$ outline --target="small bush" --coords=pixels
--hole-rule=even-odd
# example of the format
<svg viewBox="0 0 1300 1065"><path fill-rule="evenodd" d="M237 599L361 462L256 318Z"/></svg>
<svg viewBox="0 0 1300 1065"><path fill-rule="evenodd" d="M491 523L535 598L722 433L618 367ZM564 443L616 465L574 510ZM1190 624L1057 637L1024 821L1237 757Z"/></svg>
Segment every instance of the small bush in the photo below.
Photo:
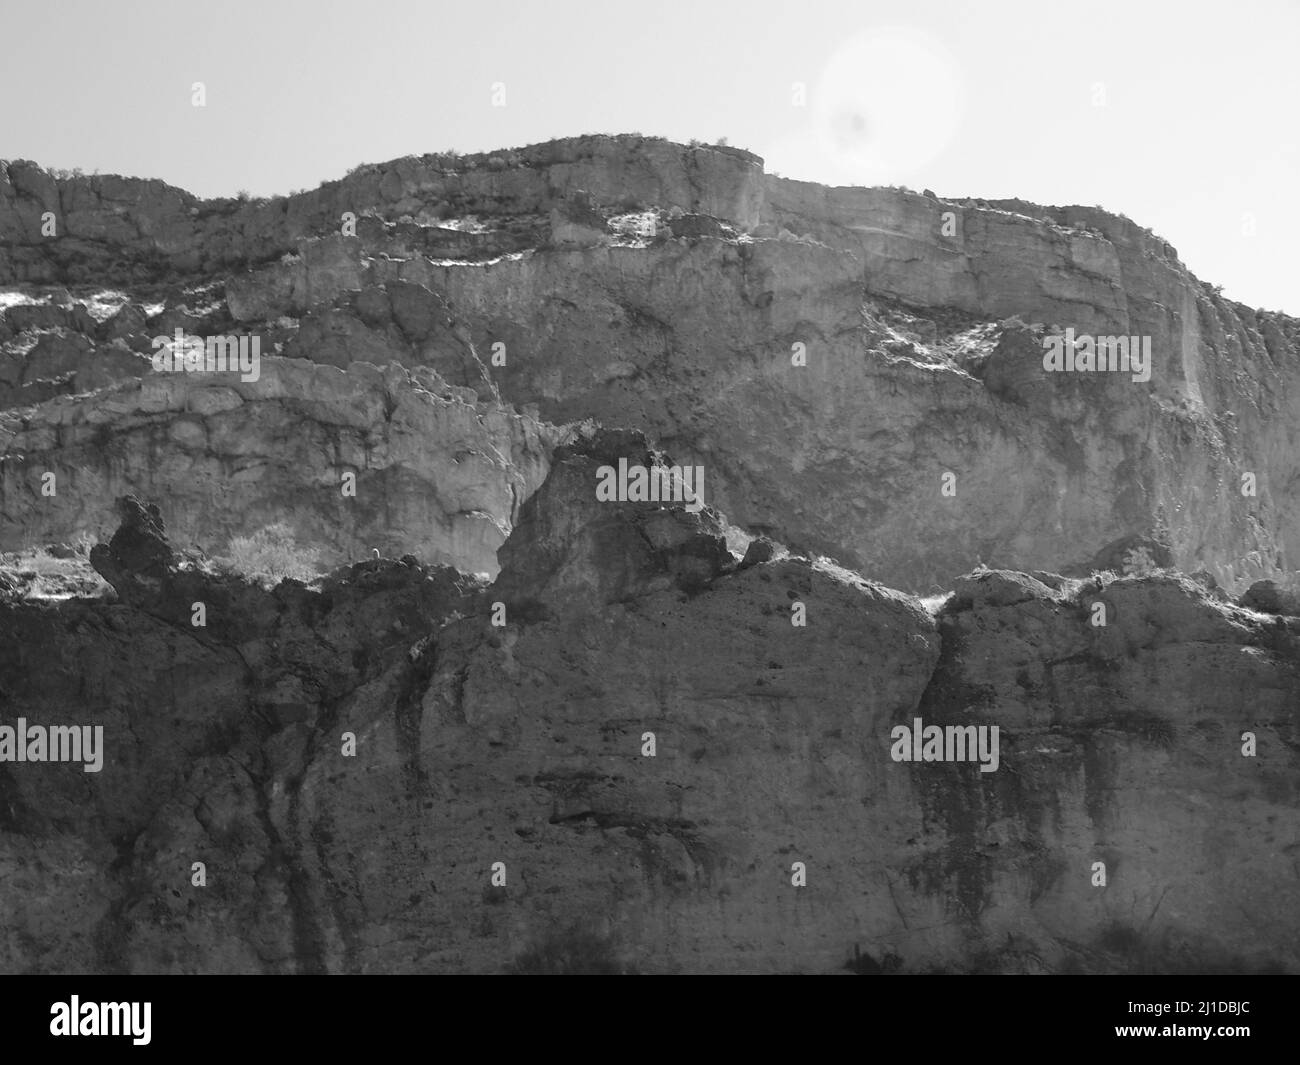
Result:
<svg viewBox="0 0 1300 1065"><path fill-rule="evenodd" d="M610 941L595 934L577 929L552 935L517 958L509 971L516 975L632 975L635 971L620 962L614 952Z"/></svg>
<svg viewBox="0 0 1300 1065"><path fill-rule="evenodd" d="M853 959L845 963L844 968L857 975L877 975L898 973L903 967L903 961L901 957L891 951L884 954L878 963L871 955L861 952L859 947L855 943Z"/></svg>
<svg viewBox="0 0 1300 1065"><path fill-rule="evenodd" d="M1155 561L1148 548L1139 546L1129 550L1124 556L1123 571L1126 576L1145 576L1153 574L1157 568Z"/></svg>
<svg viewBox="0 0 1300 1065"><path fill-rule="evenodd" d="M1138 975L1269 975L1284 972L1285 966L1272 956L1247 956L1235 954L1217 944L1186 939L1171 928L1140 930L1113 921L1099 932L1086 958L1075 961L1073 971Z"/></svg>
<svg viewBox="0 0 1300 1065"><path fill-rule="evenodd" d="M227 572L247 576L273 585L286 577L307 582L318 574L317 560L314 554L298 545L289 526L277 522L247 537L238 536L231 539L228 556L223 561L223 567Z"/></svg>

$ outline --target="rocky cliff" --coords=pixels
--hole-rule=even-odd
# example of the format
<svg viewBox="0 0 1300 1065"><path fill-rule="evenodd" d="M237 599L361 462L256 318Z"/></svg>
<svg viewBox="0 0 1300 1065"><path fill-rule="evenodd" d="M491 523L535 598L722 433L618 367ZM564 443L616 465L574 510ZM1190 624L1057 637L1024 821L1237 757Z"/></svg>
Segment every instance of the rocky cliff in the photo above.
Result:
<svg viewBox="0 0 1300 1065"><path fill-rule="evenodd" d="M831 189L769 176L749 152L592 136L481 156L404 158L271 202L202 201L154 181L51 176L29 162L0 165L0 551L0 649L0 970L96 972L944 972L1297 971L1300 604L1294 592L1298 321L1222 300L1151 233L1105 212L877 189ZM1142 373L1044 370L1044 352L1062 337L1129 337L1152 357ZM76 724L103 727L100 769L15 757L18 730ZM310 572L277 583L238 572L240 537L285 528L310 556ZM673 501L601 496L596 485L620 467L699 470L699 495ZM165 360L175 338L257 338L258 359L240 366Z"/></svg>
<svg viewBox="0 0 1300 1065"><path fill-rule="evenodd" d="M1295 477L1297 320L1225 301L1188 273L1168 244L1129 221L1092 208L1045 208L1016 201L948 200L898 189L830 189L765 175L758 157L731 148L687 148L652 139L587 137L481 156L427 156L367 167L315 191L265 202L201 201L158 183L112 178L54 178L28 163L11 163L0 172L0 283L13 287L0 327L8 405L36 411L4 426L0 546L17 546L20 534L61 541L106 525L113 493L183 491L184 469L158 473L144 433L87 457L9 437L41 423L40 404L149 374L150 338L186 333L258 335L264 352L347 368L362 362L432 368L448 383L554 424L589 419L638 429L708 472L710 499L737 524L827 555L892 585L926 593L946 587L974 561L1025 568L1064 567L1127 535L1155 535L1184 570L1205 569L1230 588L1295 570L1297 517L1287 490ZM1043 342L1070 329L1074 336L1144 338L1151 352L1148 381L1123 372L1043 373ZM71 464L114 487L88 504L33 512L30 495L40 473ZM301 494L324 476L320 459L264 481L302 535L339 538L304 516ZM222 539L221 510L184 504L174 519L177 536ZM376 488L371 503L403 509L404 486ZM483 508L504 529L514 517L505 505ZM79 398L59 418L92 417ZM424 551L429 542L408 528L409 549Z"/></svg>

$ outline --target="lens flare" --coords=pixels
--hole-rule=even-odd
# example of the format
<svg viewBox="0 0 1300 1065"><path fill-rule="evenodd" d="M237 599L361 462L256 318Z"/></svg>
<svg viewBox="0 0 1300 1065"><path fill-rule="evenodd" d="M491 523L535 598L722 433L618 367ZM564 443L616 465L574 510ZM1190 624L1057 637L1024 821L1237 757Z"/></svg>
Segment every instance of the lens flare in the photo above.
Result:
<svg viewBox="0 0 1300 1065"><path fill-rule="evenodd" d="M912 28L888 28L865 31L846 40L828 60L813 96L815 126L819 147L838 174L859 184L895 181L924 167L950 145L961 119L964 96L958 62L940 41Z"/></svg>

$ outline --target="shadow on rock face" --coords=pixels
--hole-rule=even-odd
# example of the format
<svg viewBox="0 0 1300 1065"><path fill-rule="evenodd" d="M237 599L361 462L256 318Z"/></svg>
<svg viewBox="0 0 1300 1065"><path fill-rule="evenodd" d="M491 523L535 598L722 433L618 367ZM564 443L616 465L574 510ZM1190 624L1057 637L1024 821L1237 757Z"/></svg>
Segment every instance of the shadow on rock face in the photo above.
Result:
<svg viewBox="0 0 1300 1065"><path fill-rule="evenodd" d="M523 507L518 524L498 553L503 570L495 588L514 601L533 601L554 609L566 606L587 609L674 586L688 592L697 591L733 566L720 515L699 498L706 493L703 467L675 467L667 457L651 449L644 435L636 431L600 429L557 450L547 481ZM610 491L597 491L603 483Z"/></svg>

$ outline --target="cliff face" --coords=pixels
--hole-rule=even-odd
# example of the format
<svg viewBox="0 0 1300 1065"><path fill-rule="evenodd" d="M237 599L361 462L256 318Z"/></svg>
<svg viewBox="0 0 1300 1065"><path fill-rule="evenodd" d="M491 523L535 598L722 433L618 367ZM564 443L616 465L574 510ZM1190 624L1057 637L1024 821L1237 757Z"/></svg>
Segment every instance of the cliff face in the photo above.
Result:
<svg viewBox="0 0 1300 1065"><path fill-rule="evenodd" d="M108 302L28 287L41 304L10 307L2 324L9 403L24 406L148 372L149 337L174 330L261 335L265 350L346 368L359 361L433 367L448 382L559 423L589 418L639 429L708 472L709 498L735 522L837 558L884 582L922 592L946 587L975 560L1027 568L1062 567L1125 535L1156 534L1184 570L1206 569L1232 587L1295 569L1297 516L1284 490L1295 477L1297 321L1221 300L1184 270L1170 246L1127 220L1087 208L1042 208L1017 201L949 201L896 189L832 189L763 175L759 159L734 149L696 148L631 138L583 138L477 157L428 156L364 168L319 190L267 203L203 202L156 183L102 177L56 181L28 164L10 164L0 187L0 277L15 282L116 285ZM1150 338L1150 380L1125 373L1044 373L1044 340L1068 328L1076 335ZM175 478L147 483L149 460L129 441L114 471L127 490L170 492ZM0 507L7 529L29 528L27 493L9 477ZM68 539L85 527L51 523L40 535ZM42 210L59 224L55 237L40 237ZM596 220L574 223L575 201Z"/></svg>
<svg viewBox="0 0 1300 1065"><path fill-rule="evenodd" d="M394 556L413 551L432 563L454 564L468 572L496 572L496 555L522 502L543 479L557 431L511 410L478 402L472 391L447 385L435 372L354 363L348 371L298 360L267 358L256 381L244 382L238 375L154 374L84 397L64 397L24 411L0 415L0 445L7 457L0 470L6 506L0 519L0 535L7 545L44 544L85 530L104 537L114 527L113 501L136 490L167 501L170 519L183 541L217 554L234 535L282 522L308 543L324 568L370 555L372 548Z"/></svg>
<svg viewBox="0 0 1300 1065"><path fill-rule="evenodd" d="M1072 328L1077 335L1150 337L1150 381L1137 383L1131 374L1044 374L1042 332L1005 331L983 369L967 366L982 382L1000 422L994 438L971 441L977 454L951 466L982 473L1015 446L1014 459L1001 472L1038 491L988 487L990 495L1010 508L1011 523L995 527L1017 561L1032 562L1083 556L1088 542L1109 539L1116 530L1162 529L1181 567L1210 569L1224 582L1296 567L1296 521L1288 488L1296 474L1296 372L1300 333L1296 319L1222 300L1183 267L1172 247L1127 219L1088 207L1047 208L1019 201L940 201L895 190L835 189L773 179L768 183L767 218L850 252L862 263L867 290L918 307L956 308L978 315ZM1259 487L1254 498L1242 495L1242 474L1252 473ZM1029 530L1014 532L1014 524L1028 515Z"/></svg>
<svg viewBox="0 0 1300 1065"><path fill-rule="evenodd" d="M584 486L611 456L645 460L645 440L601 433L566 446L502 552L504 570L492 588L416 562L370 561L334 576L316 592L287 582L273 592L204 574L172 552L141 507L129 505L121 531L91 556L120 601L0 605L0 675L10 716L57 724L77 705L78 721L105 725L104 767L6 765L0 843L7 971L495 971L572 964L638 971L831 972L856 961L861 971L1270 970L1300 965L1295 874L1300 618L1271 618L1217 602L1183 577L1124 578L1105 584L982 570L964 579L934 617L916 600L835 568L782 554L738 564L725 550L713 514L629 502L597 511ZM894 727L1000 724L997 767L894 760ZM193 602L207 604L207 626L191 626ZM1258 756L1241 756L1244 731L1257 736ZM1109 625L1091 625L1096 601L1107 604ZM204 862L207 887L193 887L193 862Z"/></svg>
<svg viewBox="0 0 1300 1065"><path fill-rule="evenodd" d="M138 282L240 267L296 251L302 237L338 231L341 214L375 211L371 218L395 221L407 216L410 235L430 245L446 240L445 250L472 248L453 231L429 234L423 230L457 211L505 216L519 234L568 194L581 191L606 204L628 201L695 210L750 226L757 222L764 193L760 158L738 149L716 147L695 151L655 138L597 136L565 139L484 156L430 155L359 167L342 180L287 198L252 204L231 200L205 201L160 182L110 176L57 179L31 162L10 162L0 175L0 231L6 242L0 262L0 283ZM53 240L42 233L46 211L54 215L58 226ZM509 247L511 238L502 235L494 246ZM526 239L514 241L517 250L532 246Z"/></svg>
<svg viewBox="0 0 1300 1065"><path fill-rule="evenodd" d="M154 181L52 177L30 163L0 164L0 551L53 545L84 572L61 581L26 556L0 559L0 726L102 725L103 768L0 759L0 971L541 971L1297 971L1300 606L1294 593L1298 321L1223 301L1184 270L1171 247L1127 220L1088 209L935 198L898 189L828 189L769 176L748 152L595 136L473 157L429 156L366 167L312 192L266 202L202 201ZM211 564L237 537L283 523L329 575L268 588ZM1066 331L1149 340L1149 381L1124 372L1044 372L1044 349ZM259 338L256 369L160 372L151 360L174 334ZM657 474L676 465L699 473L702 500L604 499L596 488L620 462ZM972 757L936 762L910 734L937 726ZM86 565L58 541L98 539Z"/></svg>

